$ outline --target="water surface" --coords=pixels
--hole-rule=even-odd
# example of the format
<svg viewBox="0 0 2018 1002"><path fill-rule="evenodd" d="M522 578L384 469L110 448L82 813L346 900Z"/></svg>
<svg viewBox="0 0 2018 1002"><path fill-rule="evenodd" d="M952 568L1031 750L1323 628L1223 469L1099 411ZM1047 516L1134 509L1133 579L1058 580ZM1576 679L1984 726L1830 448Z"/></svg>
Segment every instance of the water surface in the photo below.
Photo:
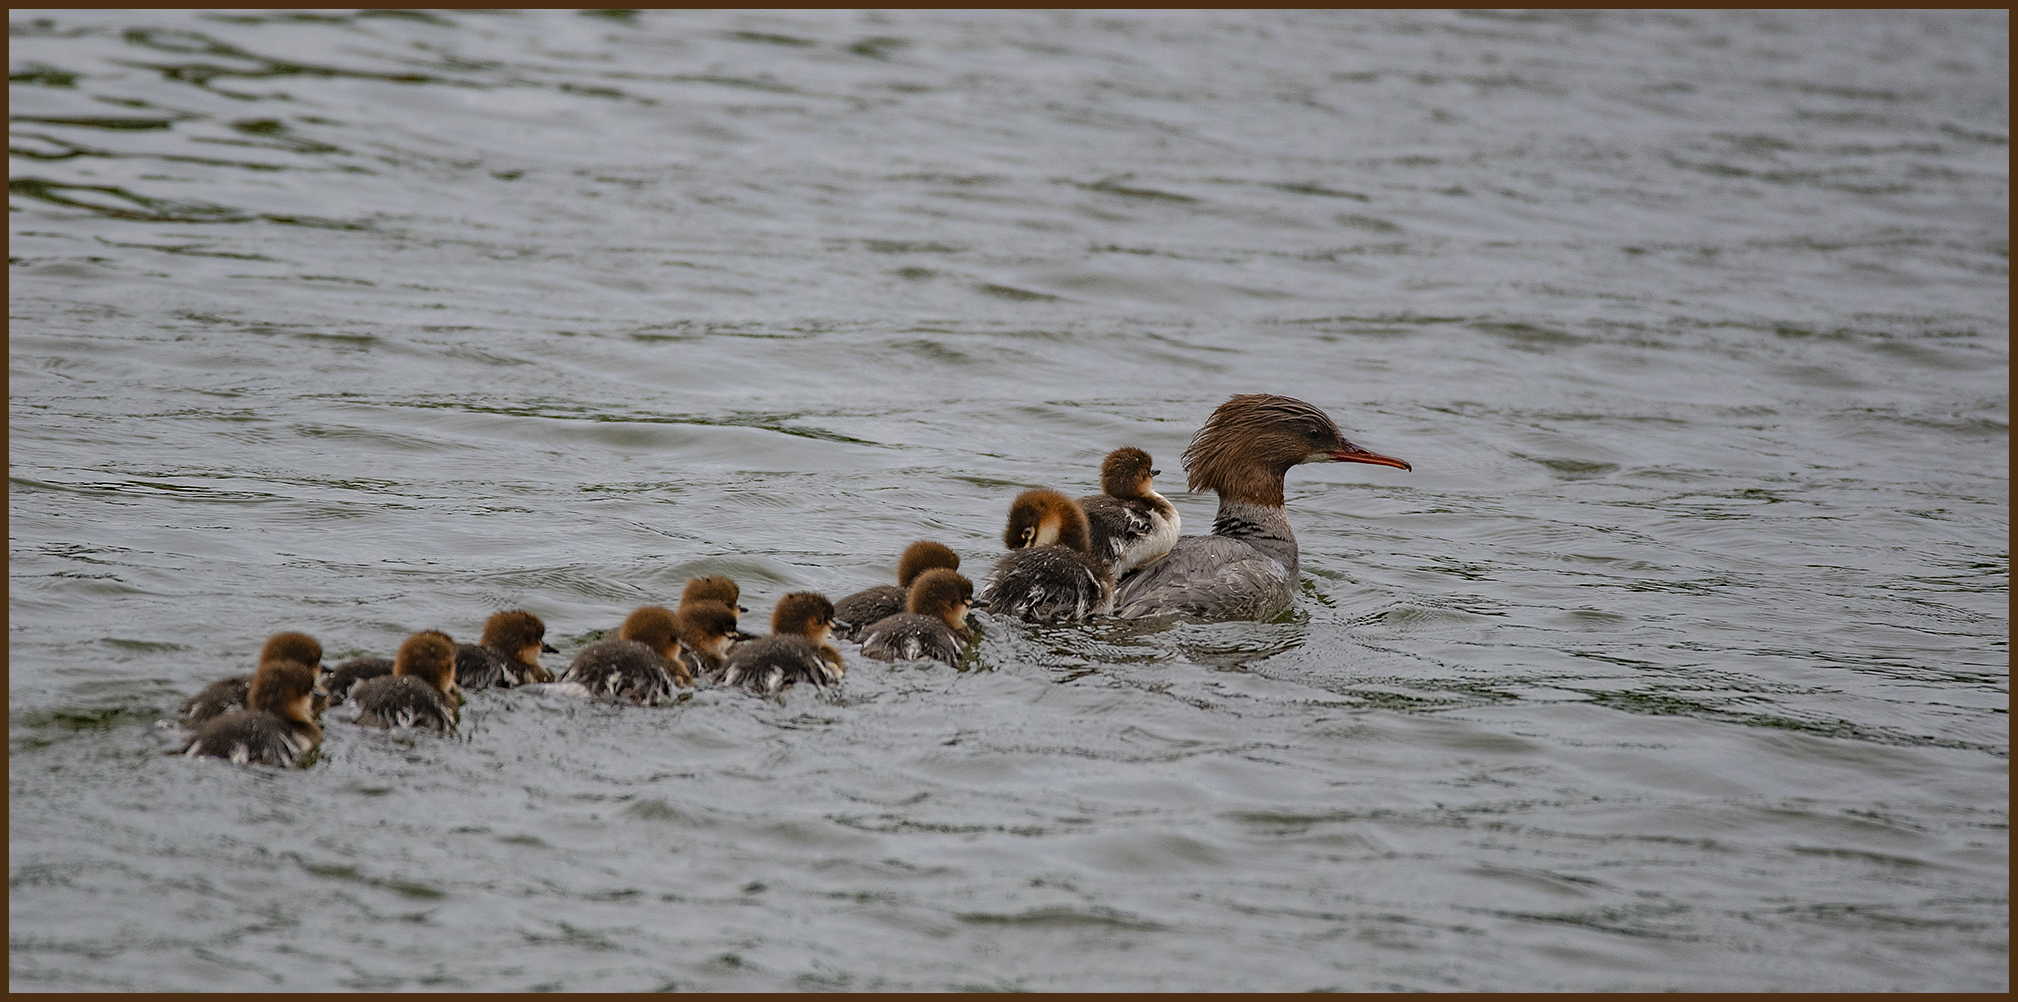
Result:
<svg viewBox="0 0 2018 1002"><path fill-rule="evenodd" d="M2005 13L857 12L331 13L11 12L10 985L17 989L835 989L2004 990L2008 988L2008 18ZM661 711L478 693L454 738L368 734L332 721L320 764L288 773L178 759L154 724L210 680L245 671L268 633L306 629L337 659L388 652L417 628L471 640L495 609L535 610L566 657L698 573L734 575L759 623L783 593L885 584L906 542L940 539L978 576L996 560L1007 499L1029 485L1090 492L1106 450L1145 447L1193 533L1210 528L1212 498L1184 493L1178 454L1214 405L1236 392L1282 392L1322 405L1357 443L1415 465L1299 467L1288 489L1303 558L1300 605L1281 621L1030 628L990 621L971 670L855 661L841 689L769 700L711 689Z"/></svg>

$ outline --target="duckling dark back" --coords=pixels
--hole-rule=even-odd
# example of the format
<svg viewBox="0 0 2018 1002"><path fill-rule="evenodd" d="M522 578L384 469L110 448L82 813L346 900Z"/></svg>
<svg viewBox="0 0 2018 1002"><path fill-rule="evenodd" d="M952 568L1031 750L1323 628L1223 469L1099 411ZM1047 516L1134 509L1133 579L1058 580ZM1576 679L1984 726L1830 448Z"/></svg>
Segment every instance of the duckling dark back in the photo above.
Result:
<svg viewBox="0 0 2018 1002"><path fill-rule="evenodd" d="M218 757L245 764L289 766L322 739L321 729L310 716L316 688L317 670L311 665L281 658L263 660L250 685L246 707L224 713L201 726L183 752L190 757Z"/></svg>
<svg viewBox="0 0 2018 1002"><path fill-rule="evenodd" d="M681 658L680 617L660 606L645 606L633 611L619 628L617 637L582 648L564 673L561 681L580 685L594 698L657 706L673 699L675 688L693 685L693 676ZM719 607L719 602L696 603Z"/></svg>
<svg viewBox="0 0 2018 1002"><path fill-rule="evenodd" d="M362 657L347 661L337 666L324 678L323 683L332 705L344 703L356 685L368 679L391 675L394 665L393 659L378 657Z"/></svg>
<svg viewBox="0 0 2018 1002"><path fill-rule="evenodd" d="M351 701L360 708L355 722L363 726L385 728L407 726L447 732L459 722L458 691L455 680L457 645L445 634L438 631L421 631L403 642L395 657L393 674L361 681L351 691Z"/></svg>
<svg viewBox="0 0 2018 1002"><path fill-rule="evenodd" d="M834 604L820 593L798 592L781 597L772 617L773 635L737 644L724 663L722 679L725 684L742 686L763 693L774 693L802 681L820 688L839 681L845 669L838 652L825 641L833 626Z"/></svg>
<svg viewBox="0 0 2018 1002"><path fill-rule="evenodd" d="M966 610L973 602L973 585L968 579L950 570L939 568L922 573L913 583L908 595L908 611L887 617L867 629L862 638L862 655L877 660L909 660L927 658L956 665L961 649L972 636L965 621Z"/></svg>

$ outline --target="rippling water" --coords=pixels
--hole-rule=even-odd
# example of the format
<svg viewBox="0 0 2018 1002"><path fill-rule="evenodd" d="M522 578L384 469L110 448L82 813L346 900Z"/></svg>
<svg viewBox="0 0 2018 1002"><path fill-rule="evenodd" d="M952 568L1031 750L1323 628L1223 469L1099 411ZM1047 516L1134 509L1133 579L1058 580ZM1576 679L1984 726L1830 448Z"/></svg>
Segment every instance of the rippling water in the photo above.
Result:
<svg viewBox="0 0 2018 1002"><path fill-rule="evenodd" d="M11 12L10 985L17 989L2008 989L2008 15L1936 13L238 13ZM1359 443L1415 465L1293 470L1289 511L1305 553L1299 609L1282 621L1034 630L990 621L973 671L856 661L840 691L768 700L712 689L658 712L493 692L474 695L455 738L379 736L332 721L321 764L288 773L172 758L154 723L209 680L244 671L269 632L311 631L338 661L434 626L469 641L496 608L534 609L566 656L698 573L732 574L760 622L781 593L883 584L910 539L946 541L977 575L994 562L1006 500L1025 485L1090 492L1100 455L1125 443L1151 450L1191 532L1210 527L1212 498L1179 493L1178 452L1217 402L1261 390L1317 402Z"/></svg>

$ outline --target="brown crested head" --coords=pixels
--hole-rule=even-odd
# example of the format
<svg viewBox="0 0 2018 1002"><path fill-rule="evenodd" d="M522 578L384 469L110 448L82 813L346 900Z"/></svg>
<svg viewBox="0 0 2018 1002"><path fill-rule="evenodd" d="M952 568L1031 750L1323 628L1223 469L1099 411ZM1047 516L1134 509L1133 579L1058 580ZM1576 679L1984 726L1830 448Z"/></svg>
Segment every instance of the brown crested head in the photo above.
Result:
<svg viewBox="0 0 2018 1002"><path fill-rule="evenodd" d="M540 618L526 610L511 610L493 614L485 622L480 645L518 657L529 647L536 648L539 652L556 653L555 649L543 642L547 627Z"/></svg>
<svg viewBox="0 0 2018 1002"><path fill-rule="evenodd" d="M696 648L720 656L722 642L738 631L738 616L734 610L719 601L702 600L683 605L678 614L681 641L686 646Z"/></svg>
<svg viewBox="0 0 2018 1002"><path fill-rule="evenodd" d="M740 587L732 580L722 575L712 575L689 580L684 588L680 604L682 609L690 602L706 600L717 601L738 612L747 612L739 605Z"/></svg>
<svg viewBox="0 0 2018 1002"><path fill-rule="evenodd" d="M664 657L670 658L679 651L679 620L671 611L659 606L646 606L636 610L629 615L617 631L619 639L642 643Z"/></svg>
<svg viewBox="0 0 2018 1002"><path fill-rule="evenodd" d="M444 633L430 630L416 633L403 642L395 656L393 674L417 676L445 693L454 691L456 646L452 639Z"/></svg>
<svg viewBox="0 0 2018 1002"><path fill-rule="evenodd" d="M263 660L253 678L246 702L250 709L262 711L291 720L309 720L318 674L312 665L289 659Z"/></svg>
<svg viewBox="0 0 2018 1002"><path fill-rule="evenodd" d="M1040 488L1023 492L1012 503L1004 536L1005 547L1012 549L1043 545L1062 545L1084 552L1090 552L1090 528L1084 511L1076 501L1058 491Z"/></svg>
<svg viewBox="0 0 2018 1002"><path fill-rule="evenodd" d="M1125 447L1110 452L1103 461L1101 471L1101 491L1106 495L1124 500L1139 498L1150 490L1153 477L1161 471L1154 470L1151 456L1141 448Z"/></svg>
<svg viewBox="0 0 2018 1002"><path fill-rule="evenodd" d="M934 569L922 574L911 584L907 596L907 612L946 619L956 611L962 614L972 605L974 588L969 579L950 570Z"/></svg>
<svg viewBox="0 0 2018 1002"><path fill-rule="evenodd" d="M795 634L819 640L832 626L835 606L822 594L811 592L798 592L786 595L779 600L772 617L772 633L777 634Z"/></svg>
<svg viewBox="0 0 2018 1002"><path fill-rule="evenodd" d="M303 633L290 631L273 634L264 644L259 655L259 662L278 661L289 661L315 668L320 665L323 654L322 646L313 638Z"/></svg>
<svg viewBox="0 0 2018 1002"><path fill-rule="evenodd" d="M1236 395L1216 409L1182 455L1191 490L1213 490L1226 500L1279 507L1284 503L1283 478L1290 467L1305 462L1357 462L1411 469L1407 462L1373 453L1347 441L1324 411L1299 399L1269 394Z"/></svg>
<svg viewBox="0 0 2018 1002"><path fill-rule="evenodd" d="M901 587L909 588L916 578L925 571L937 568L957 570L960 563L960 557L947 547L936 542L918 541L909 545L902 554L898 567L898 580Z"/></svg>

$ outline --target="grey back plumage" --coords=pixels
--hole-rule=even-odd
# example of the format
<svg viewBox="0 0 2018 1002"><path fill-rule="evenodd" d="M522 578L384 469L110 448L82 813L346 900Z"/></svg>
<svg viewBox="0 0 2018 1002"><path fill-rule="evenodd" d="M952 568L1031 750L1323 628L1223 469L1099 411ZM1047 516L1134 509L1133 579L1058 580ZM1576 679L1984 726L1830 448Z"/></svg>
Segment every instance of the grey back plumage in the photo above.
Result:
<svg viewBox="0 0 2018 1002"><path fill-rule="evenodd" d="M516 685L516 679L506 682L508 663L500 653L479 645L459 644L456 651L455 672L458 687L467 690Z"/></svg>
<svg viewBox="0 0 2018 1002"><path fill-rule="evenodd" d="M347 661L333 669L323 680L323 685L328 694L330 703L334 705L344 703L357 684L367 679L390 676L394 668L394 662L391 658L363 657Z"/></svg>
<svg viewBox="0 0 2018 1002"><path fill-rule="evenodd" d="M675 686L671 671L662 656L645 644L636 641L618 639L599 642L580 651L559 681L582 684L596 698L625 701L640 705L656 705L671 700Z"/></svg>
<svg viewBox="0 0 2018 1002"><path fill-rule="evenodd" d="M1171 614L1230 619L1266 619L1290 607L1299 561L1293 533L1282 509L1268 506L1223 502L1212 535L1182 537L1166 556L1120 581L1113 614L1122 619Z"/></svg>
<svg viewBox="0 0 2018 1002"><path fill-rule="evenodd" d="M963 641L945 622L932 616L913 613L899 613L882 619L863 631L862 652L865 657L884 661L930 659L941 661L950 665L957 664Z"/></svg>
<svg viewBox="0 0 2018 1002"><path fill-rule="evenodd" d="M978 600L993 614L1040 623L1074 622L1112 611L1115 585L1107 565L1082 552L1065 546L1052 545L1017 548L1002 558L991 573Z"/></svg>
<svg viewBox="0 0 2018 1002"><path fill-rule="evenodd" d="M455 728L460 713L450 698L423 679L412 675L388 675L364 680L351 689L349 699L360 709L355 721L358 725L381 728L406 727L446 732Z"/></svg>
<svg viewBox="0 0 2018 1002"><path fill-rule="evenodd" d="M794 634L774 634L739 644L730 651L723 668L722 682L773 695L787 686L803 682L819 688L838 683L841 678L841 670L823 657L820 648L807 638Z"/></svg>
<svg viewBox="0 0 2018 1002"><path fill-rule="evenodd" d="M192 758L209 757L225 759L240 764L291 766L316 742L306 729L295 725L273 714L241 708L227 712L205 723L184 749L184 754Z"/></svg>
<svg viewBox="0 0 2018 1002"><path fill-rule="evenodd" d="M866 589L836 601L834 615L837 622L834 633L837 638L845 640L859 640L866 635L869 627L885 618L905 612L906 588L886 585Z"/></svg>
<svg viewBox="0 0 2018 1002"><path fill-rule="evenodd" d="M183 728L194 730L229 712L246 708L252 675L245 675L224 679L212 684L184 703L178 714L178 721Z"/></svg>

